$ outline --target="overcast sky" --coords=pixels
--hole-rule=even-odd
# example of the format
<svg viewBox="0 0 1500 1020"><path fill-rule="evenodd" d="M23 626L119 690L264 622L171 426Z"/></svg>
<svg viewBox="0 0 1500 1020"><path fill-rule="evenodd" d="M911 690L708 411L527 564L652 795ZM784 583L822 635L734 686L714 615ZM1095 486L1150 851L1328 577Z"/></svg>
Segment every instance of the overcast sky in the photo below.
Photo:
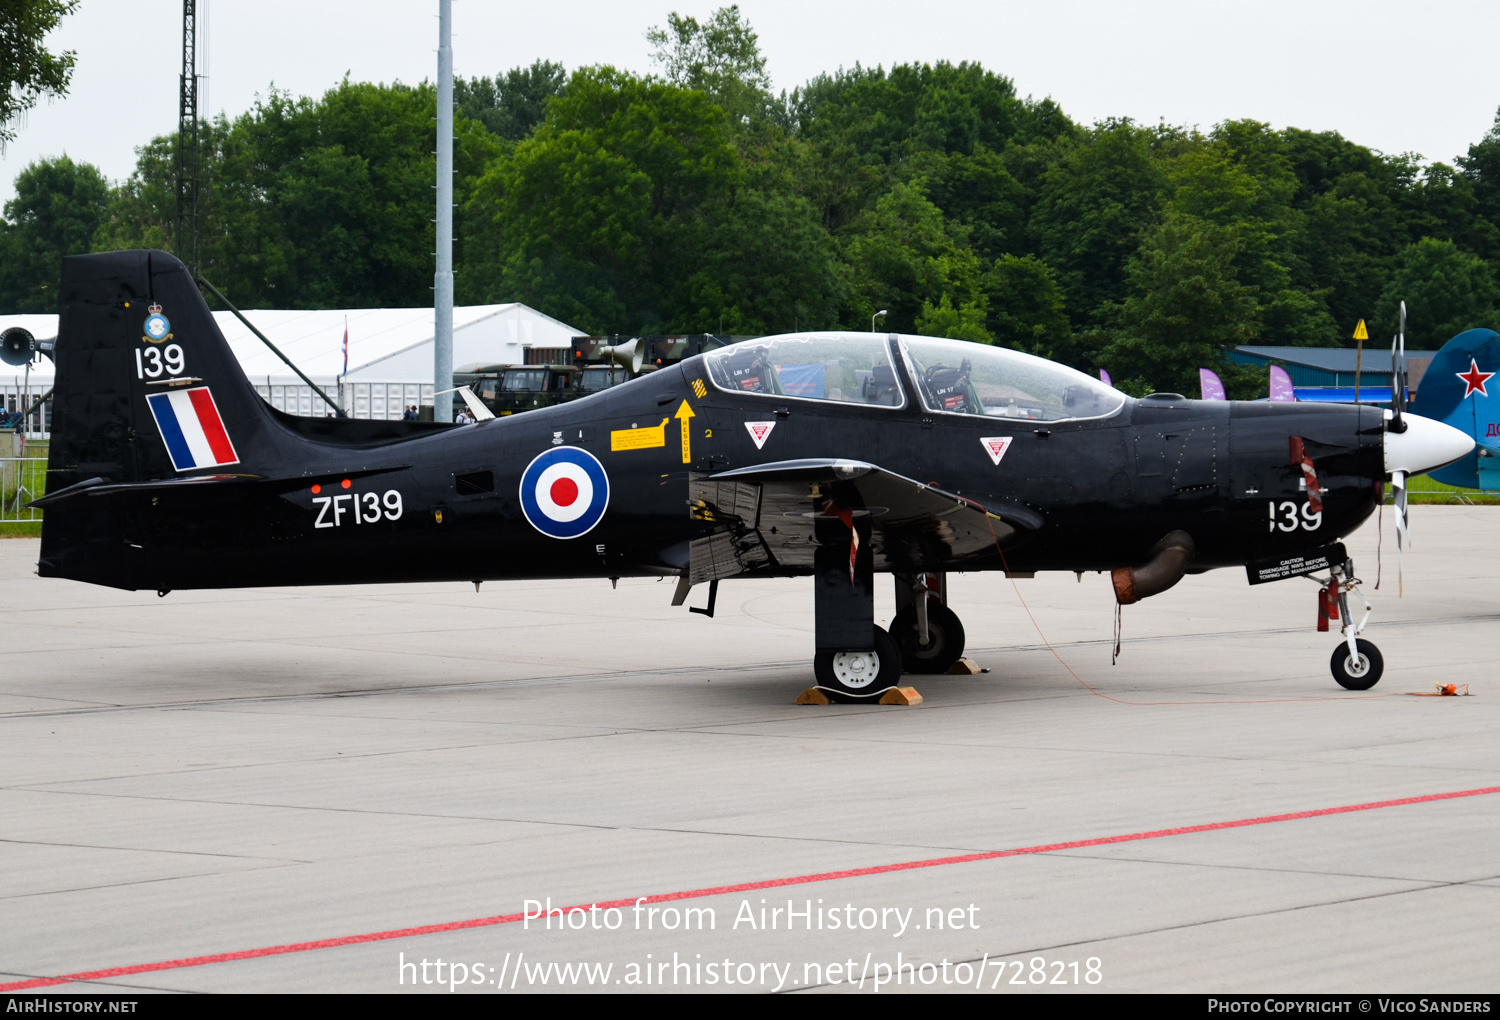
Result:
<svg viewBox="0 0 1500 1020"><path fill-rule="evenodd" d="M1113 116L1208 127L1225 119L1254 118L1274 125L1333 131L1387 153L1409 151L1450 163L1491 127L1500 98L1493 46L1500 33L1500 2L1359 0L1265 0L1256 3L1221 0L918 0L745 0L739 5L757 32L777 90L841 66L972 60L1012 78L1020 94L1054 98L1077 121ZM416 82L434 76L438 0L198 0L207 13L208 111L238 114L274 84L296 94L320 94L347 73L355 80ZM29 161L66 152L118 180L131 173L136 145L175 129L180 59L180 0L87 0L52 36L52 47L77 50L77 67L69 97L34 108L0 161L0 202L11 198L14 177ZM651 70L644 32L674 10L703 18L719 5L685 0L547 0L454 0L456 74L485 76L544 57L569 67L604 62L642 72Z"/></svg>

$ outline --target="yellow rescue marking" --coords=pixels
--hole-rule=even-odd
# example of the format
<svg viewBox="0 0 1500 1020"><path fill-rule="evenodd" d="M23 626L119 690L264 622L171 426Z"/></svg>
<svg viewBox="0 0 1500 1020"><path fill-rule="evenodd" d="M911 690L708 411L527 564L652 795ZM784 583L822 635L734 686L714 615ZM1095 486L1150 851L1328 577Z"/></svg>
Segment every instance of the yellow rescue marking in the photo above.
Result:
<svg viewBox="0 0 1500 1020"><path fill-rule="evenodd" d="M695 379L692 384L692 389L696 396L701 399L706 396L706 386L701 379Z"/></svg>
<svg viewBox="0 0 1500 1020"><path fill-rule="evenodd" d="M681 430L682 464L687 464L691 463L690 430L690 424L689 419L696 416L687 402L684 398L674 417L680 420Z"/></svg>
<svg viewBox="0 0 1500 1020"><path fill-rule="evenodd" d="M1360 318L1353 334L1352 338L1356 340L1365 340L1369 339L1365 321Z"/></svg>
<svg viewBox="0 0 1500 1020"><path fill-rule="evenodd" d="M615 452L633 450L665 447L665 428L669 419L663 418L658 426L611 431L611 450Z"/></svg>

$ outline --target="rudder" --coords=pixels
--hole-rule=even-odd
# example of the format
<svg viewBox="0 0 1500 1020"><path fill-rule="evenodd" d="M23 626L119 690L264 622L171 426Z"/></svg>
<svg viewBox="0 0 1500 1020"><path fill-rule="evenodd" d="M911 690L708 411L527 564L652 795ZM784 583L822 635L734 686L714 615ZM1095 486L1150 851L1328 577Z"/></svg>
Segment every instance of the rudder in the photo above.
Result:
<svg viewBox="0 0 1500 1020"><path fill-rule="evenodd" d="M217 474L267 474L295 454L286 429L278 427L274 412L253 389L184 265L168 252L135 250L64 258L47 488L49 497L80 483L119 484ZM84 498L59 503L45 510L40 572L131 588L144 542L138 539L139 513L130 508Z"/></svg>
<svg viewBox="0 0 1500 1020"><path fill-rule="evenodd" d="M1434 479L1445 484L1469 488L1500 489L1500 411L1500 334L1488 329L1476 328L1457 334L1444 345L1426 369L1410 409L1413 414L1441 421L1465 432L1476 441L1476 449L1459 460L1430 473Z"/></svg>

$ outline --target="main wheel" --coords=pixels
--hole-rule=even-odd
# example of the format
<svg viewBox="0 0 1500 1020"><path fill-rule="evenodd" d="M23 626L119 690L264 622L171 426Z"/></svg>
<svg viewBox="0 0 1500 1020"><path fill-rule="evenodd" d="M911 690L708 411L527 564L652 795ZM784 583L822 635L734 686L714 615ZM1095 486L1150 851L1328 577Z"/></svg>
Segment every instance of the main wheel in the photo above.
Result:
<svg viewBox="0 0 1500 1020"><path fill-rule="evenodd" d="M874 627L874 649L837 652L820 652L814 658L814 676L818 686L851 700L861 701L875 698L882 692L897 685L901 675L901 655L896 642L884 629Z"/></svg>
<svg viewBox="0 0 1500 1020"><path fill-rule="evenodd" d="M1334 650L1330 663L1331 671L1336 682L1346 689L1355 690L1367 690L1377 683L1383 672L1383 658L1374 644L1363 639L1356 639L1357 657L1351 657L1346 643L1340 643Z"/></svg>
<svg viewBox="0 0 1500 1020"><path fill-rule="evenodd" d="M965 645L965 633L961 622L954 612L940 603L930 600L927 608L929 641L926 647L921 646L915 607L909 607L900 611L892 621L891 632L900 648L902 662L906 672L918 674L942 674L962 656Z"/></svg>

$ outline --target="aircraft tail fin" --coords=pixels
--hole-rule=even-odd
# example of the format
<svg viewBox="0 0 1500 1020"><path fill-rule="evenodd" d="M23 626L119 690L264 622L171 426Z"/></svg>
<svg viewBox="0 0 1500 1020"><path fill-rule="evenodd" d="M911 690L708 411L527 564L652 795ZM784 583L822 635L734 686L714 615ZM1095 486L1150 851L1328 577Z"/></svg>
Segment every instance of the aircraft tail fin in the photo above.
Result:
<svg viewBox="0 0 1500 1020"><path fill-rule="evenodd" d="M374 451L391 443L451 427L426 423L295 417L273 409L251 385L184 264L163 251L135 250L64 258L47 485L49 494L97 487L121 493L140 490L125 503L95 499L48 501L44 519L40 573L134 588L140 560L151 546L149 505L164 496L142 484L223 478L274 479L334 465L346 471L387 455ZM170 492L229 494L223 486L195 484Z"/></svg>
<svg viewBox="0 0 1500 1020"><path fill-rule="evenodd" d="M1463 431L1476 441L1476 449L1459 460L1430 473L1439 482L1463 487L1500 490L1500 334L1488 329L1470 329L1450 339L1427 366L1410 407L1410 413L1443 422Z"/></svg>
<svg viewBox="0 0 1500 1020"><path fill-rule="evenodd" d="M116 482L137 482L201 471L257 473L285 455L274 438L272 412L246 378L185 266L165 252L139 250L70 257L63 262L61 313L55 355L54 425L49 460L49 489L97 476Z"/></svg>

